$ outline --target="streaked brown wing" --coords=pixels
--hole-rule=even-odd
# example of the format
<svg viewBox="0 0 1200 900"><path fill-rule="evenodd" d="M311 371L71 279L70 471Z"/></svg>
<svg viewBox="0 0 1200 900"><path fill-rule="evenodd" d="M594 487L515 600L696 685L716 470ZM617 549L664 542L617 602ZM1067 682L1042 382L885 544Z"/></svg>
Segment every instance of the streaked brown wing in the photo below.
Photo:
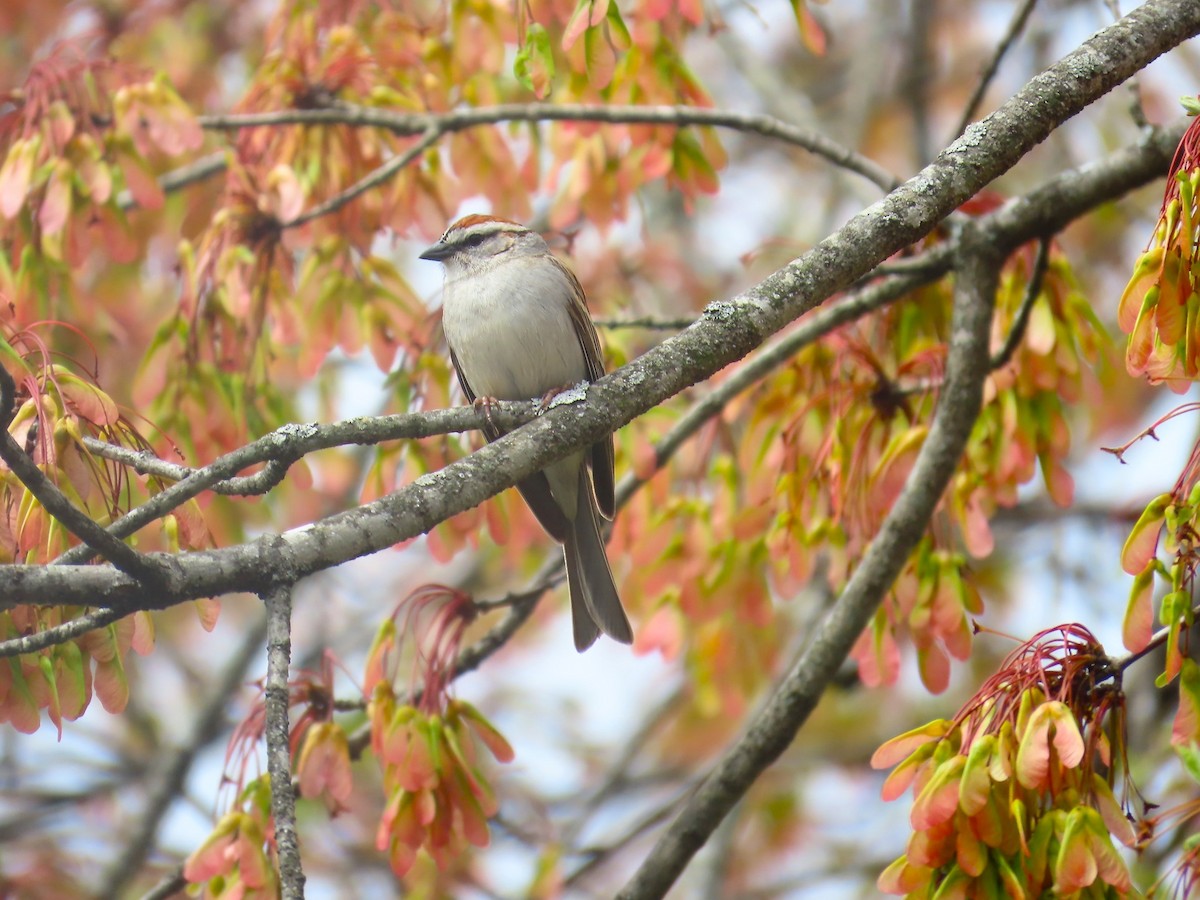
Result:
<svg viewBox="0 0 1200 900"><path fill-rule="evenodd" d="M606 375L599 337L586 308L586 296L576 276L564 265L555 258L555 262L561 268L577 291L579 297L585 298L584 304L570 304L569 311L584 356L589 382L594 382ZM611 520L615 513L615 487L613 435L609 436L591 446L590 457L593 485L599 510L604 517Z"/></svg>
<svg viewBox="0 0 1200 900"><path fill-rule="evenodd" d="M538 472L517 483L516 487L542 527L550 536L560 543L564 541L570 530L570 523L553 497L548 480L543 472ZM450 356L461 388L469 403L474 403L477 396L467 381L453 349L449 348ZM483 432L488 441L496 440L505 432L485 418Z"/></svg>
<svg viewBox="0 0 1200 900"><path fill-rule="evenodd" d="M473 404L477 396L467 381L453 348L447 343L451 360L458 382L469 404Z"/></svg>

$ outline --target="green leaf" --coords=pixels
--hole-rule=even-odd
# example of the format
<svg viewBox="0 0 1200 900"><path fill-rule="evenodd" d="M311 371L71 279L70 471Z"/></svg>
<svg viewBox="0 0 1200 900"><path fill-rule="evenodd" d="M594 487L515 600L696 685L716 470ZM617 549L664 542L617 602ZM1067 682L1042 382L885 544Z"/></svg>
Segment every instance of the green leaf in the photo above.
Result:
<svg viewBox="0 0 1200 900"><path fill-rule="evenodd" d="M524 45L519 49L514 62L514 74L520 83L540 99L544 99L548 94L555 75L555 63L550 38L544 27L534 22L528 28Z"/></svg>
<svg viewBox="0 0 1200 900"><path fill-rule="evenodd" d="M90 674L85 668L88 663L78 645L73 641L68 641L56 649L55 654L61 668L58 681L64 717L71 720L78 718L88 706L91 697Z"/></svg>
<svg viewBox="0 0 1200 900"><path fill-rule="evenodd" d="M1098 866L1087 836L1087 807L1075 807L1067 816L1054 867L1054 883L1059 892L1066 894L1084 889L1094 882L1098 873Z"/></svg>
<svg viewBox="0 0 1200 900"><path fill-rule="evenodd" d="M1144 570L1135 577L1130 590L1130 598L1127 605L1122 628L1123 642L1126 648L1132 652L1137 652L1145 648L1151 640L1153 629L1153 594L1155 567L1152 560Z"/></svg>
<svg viewBox="0 0 1200 900"><path fill-rule="evenodd" d="M1174 748L1181 761L1186 772L1194 781L1200 784L1200 746L1193 742L1185 746L1176 744Z"/></svg>
<svg viewBox="0 0 1200 900"><path fill-rule="evenodd" d="M609 4L603 0L578 0L576 7L567 23L562 40L562 47L564 52L568 51L585 31L594 27L604 20Z"/></svg>
<svg viewBox="0 0 1200 900"><path fill-rule="evenodd" d="M56 727L60 741L62 737L62 716L54 664L50 657L45 655L39 655L38 662L40 671L48 688L49 697L48 710L49 716Z"/></svg>
<svg viewBox="0 0 1200 900"><path fill-rule="evenodd" d="M991 792L992 784L988 771L992 757L997 748L998 742L996 735L983 735L972 744L967 756L967 762L963 772L960 794L960 806L966 815L974 815L982 810L986 805Z"/></svg>
<svg viewBox="0 0 1200 900"><path fill-rule="evenodd" d="M1173 626L1180 622L1188 609L1190 609L1190 594L1184 590L1177 590L1166 593L1161 601L1159 617L1161 626Z"/></svg>
<svg viewBox="0 0 1200 900"><path fill-rule="evenodd" d="M1045 876L1051 849L1051 842L1055 832L1066 814L1061 810L1051 810L1038 820L1029 842L1028 860L1024 868L1030 883L1040 885Z"/></svg>
<svg viewBox="0 0 1200 900"><path fill-rule="evenodd" d="M599 27L594 27L585 31L583 35L586 67L589 78L594 87L602 90L612 82L616 61L616 52L609 41L606 29Z"/></svg>
<svg viewBox="0 0 1200 900"><path fill-rule="evenodd" d="M952 723L944 719L939 719L913 729L887 741L876 750L871 759L870 764L873 769L889 768L904 760L924 745L940 740L949 733Z"/></svg>
<svg viewBox="0 0 1200 900"><path fill-rule="evenodd" d="M1167 511L1173 499L1171 493L1163 493L1148 504L1131 531L1124 545L1121 556L1122 566L1127 574L1136 576L1147 568L1147 564L1156 554L1159 536Z"/></svg>
<svg viewBox="0 0 1200 900"><path fill-rule="evenodd" d="M938 767L915 799L910 815L910 822L913 828L919 831L934 828L947 822L951 819L958 807L962 773L966 763L966 758L957 754L948 761Z"/></svg>
<svg viewBox="0 0 1200 900"><path fill-rule="evenodd" d="M606 15L607 22L609 26L609 37L614 47L620 51L625 51L630 49L632 45L632 37L621 15L618 4L610 3Z"/></svg>
<svg viewBox="0 0 1200 900"><path fill-rule="evenodd" d="M933 895L933 900L948 900L948 898L963 896L970 880L969 876L956 864L951 866Z"/></svg>
<svg viewBox="0 0 1200 900"><path fill-rule="evenodd" d="M1005 856L997 852L992 852L991 859L993 864L999 875L1008 897L1018 897L1025 895L1025 886L1024 881L1016 872Z"/></svg>
<svg viewBox="0 0 1200 900"><path fill-rule="evenodd" d="M1179 696L1179 706L1174 720L1172 734L1172 743L1178 748L1186 746L1195 748L1200 740L1200 666L1191 657L1185 657L1182 661L1180 671Z"/></svg>
<svg viewBox="0 0 1200 900"><path fill-rule="evenodd" d="M1024 787L1035 790L1043 789L1054 781L1054 770L1070 769L1079 765L1085 753L1085 746L1074 716L1068 706L1060 701L1051 701L1039 705L1030 716L1018 749L1016 770L1018 780Z"/></svg>

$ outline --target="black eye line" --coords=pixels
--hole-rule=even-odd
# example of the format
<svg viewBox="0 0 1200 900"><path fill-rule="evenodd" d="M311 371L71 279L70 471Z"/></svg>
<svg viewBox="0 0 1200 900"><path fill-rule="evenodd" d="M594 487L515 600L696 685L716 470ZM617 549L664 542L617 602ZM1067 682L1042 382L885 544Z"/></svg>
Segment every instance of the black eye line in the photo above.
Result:
<svg viewBox="0 0 1200 900"><path fill-rule="evenodd" d="M488 235L484 233L475 233L467 236L460 242L460 246L465 247L474 247L479 246L487 239Z"/></svg>

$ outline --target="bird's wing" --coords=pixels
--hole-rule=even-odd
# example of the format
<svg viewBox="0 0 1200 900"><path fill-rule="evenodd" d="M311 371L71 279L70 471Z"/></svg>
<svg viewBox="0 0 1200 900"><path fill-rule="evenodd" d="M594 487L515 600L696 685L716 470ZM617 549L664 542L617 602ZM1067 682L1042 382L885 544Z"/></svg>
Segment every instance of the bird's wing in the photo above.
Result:
<svg viewBox="0 0 1200 900"><path fill-rule="evenodd" d="M593 486L599 510L604 517L611 520L615 513L614 437L610 435L591 446L590 457ZM585 305L571 303L568 309L583 353L589 382L594 382L606 375L599 337ZM567 267L555 259L558 264L580 296L586 298L578 279Z"/></svg>

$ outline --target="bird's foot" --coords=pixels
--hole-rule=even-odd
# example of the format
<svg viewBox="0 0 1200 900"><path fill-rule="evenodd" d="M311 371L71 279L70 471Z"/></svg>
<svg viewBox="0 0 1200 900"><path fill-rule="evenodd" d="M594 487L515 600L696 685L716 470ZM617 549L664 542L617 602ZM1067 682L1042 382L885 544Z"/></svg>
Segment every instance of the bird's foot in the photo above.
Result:
<svg viewBox="0 0 1200 900"><path fill-rule="evenodd" d="M573 389L577 386L573 384L565 384L549 389L540 399L535 402L536 415L541 415L551 408L555 399L566 392Z"/></svg>
<svg viewBox="0 0 1200 900"><path fill-rule="evenodd" d="M487 428L494 431L498 430L493 418L493 412L498 401L497 398L489 396L482 396L474 398L472 405L477 414L482 414Z"/></svg>

